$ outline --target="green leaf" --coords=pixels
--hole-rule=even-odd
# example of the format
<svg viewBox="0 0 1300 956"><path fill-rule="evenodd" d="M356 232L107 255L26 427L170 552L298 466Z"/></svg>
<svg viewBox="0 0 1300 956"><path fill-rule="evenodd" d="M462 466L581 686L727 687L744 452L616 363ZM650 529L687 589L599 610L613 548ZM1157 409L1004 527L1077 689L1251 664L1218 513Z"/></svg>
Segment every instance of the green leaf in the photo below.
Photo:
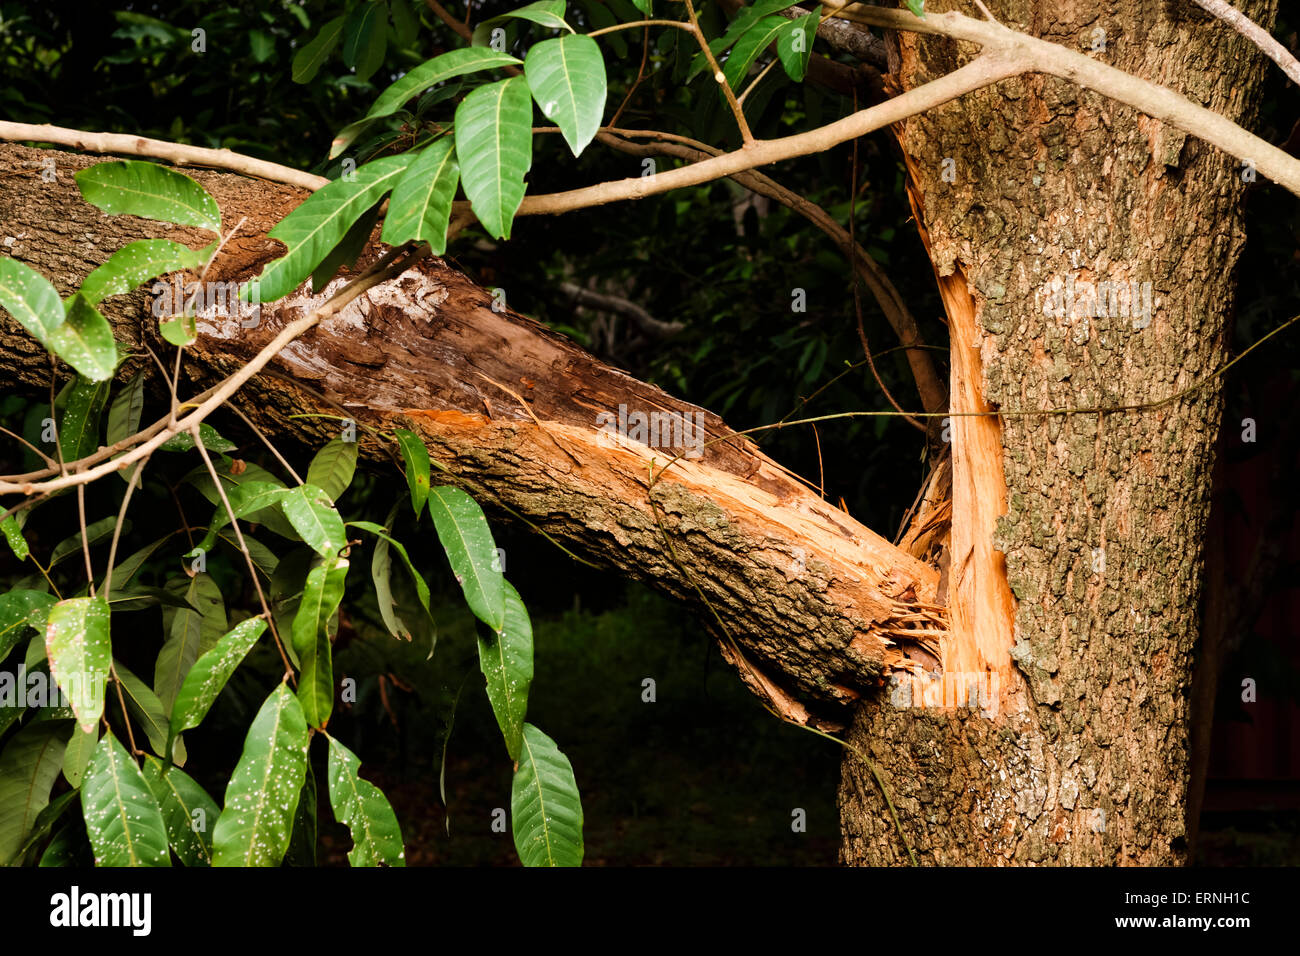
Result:
<svg viewBox="0 0 1300 956"><path fill-rule="evenodd" d="M79 798L79 793L74 790L61 794L42 809L24 841L23 845L11 863L16 866L28 865L29 855L49 834L51 830L70 805Z"/></svg>
<svg viewBox="0 0 1300 956"><path fill-rule="evenodd" d="M733 89L738 89L756 58L774 41L789 22L782 17L773 15L764 18L748 30L738 39L723 68L724 75Z"/></svg>
<svg viewBox="0 0 1300 956"><path fill-rule="evenodd" d="M505 619L505 602L504 579L498 565L494 540L486 519L477 502L461 489L449 486L431 488L428 503L438 536L472 612L495 632L502 629Z"/></svg>
<svg viewBox="0 0 1300 956"><path fill-rule="evenodd" d="M419 436L411 430L397 428L395 432L406 467L406 475L410 491L413 510L417 521L422 513L429 494L430 484L431 463L427 447Z"/></svg>
<svg viewBox="0 0 1300 956"><path fill-rule="evenodd" d="M0 258L0 303L28 333L47 348L50 334L64 321L65 310L57 291L47 279L29 267L11 258Z"/></svg>
<svg viewBox="0 0 1300 956"><path fill-rule="evenodd" d="M293 292L317 267L345 236L355 221L393 188L412 159L409 155L383 157L361 166L349 179L335 180L316 192L273 228L268 235L290 247L288 254L270 263L247 291L250 301L268 302L277 300Z"/></svg>
<svg viewBox="0 0 1300 956"><path fill-rule="evenodd" d="M42 721L24 726L8 742L0 756L0 865L7 865L19 851L42 809L48 804L50 791L62 765L67 725L59 721Z"/></svg>
<svg viewBox="0 0 1300 956"><path fill-rule="evenodd" d="M343 522L325 492L312 484L305 484L284 493L280 500L281 509L305 543L322 556L333 556L346 546L346 535Z"/></svg>
<svg viewBox="0 0 1300 956"><path fill-rule="evenodd" d="M169 759L181 767L186 761L183 743L178 739L173 741L169 734L169 719L163 704L150 688L118 661L114 661L114 670L121 684L124 699L138 726L142 726L153 752L161 757L166 756L169 743L172 747L172 755Z"/></svg>
<svg viewBox="0 0 1300 956"><path fill-rule="evenodd" d="M212 548L221 529L228 525L232 512L236 519L256 514L279 504L289 491L278 482L248 480L228 490L226 494L229 510L225 502L217 504L204 539L193 550L204 553Z"/></svg>
<svg viewBox="0 0 1300 956"><path fill-rule="evenodd" d="M178 768L165 768L162 762L151 756L146 756L143 776L159 805L170 845L185 867L210 866L212 862L212 842L211 831L220 814L220 808L200 785Z"/></svg>
<svg viewBox="0 0 1300 956"><path fill-rule="evenodd" d="M924 18L924 0L907 0L907 7L913 14L920 18Z"/></svg>
<svg viewBox="0 0 1300 956"><path fill-rule="evenodd" d="M195 661L215 645L226 630L226 614L221 592L214 579L205 573L199 573L190 578L182 577L169 582L167 588L182 597L190 608L164 609L163 621L166 638L155 663L154 690L166 708L173 709L179 690Z"/></svg>
<svg viewBox="0 0 1300 956"><path fill-rule="evenodd" d="M295 54L292 64L292 78L295 83L307 83L315 76L323 64L338 45L346 17L339 16L325 23L315 38L305 45Z"/></svg>
<svg viewBox="0 0 1300 956"><path fill-rule="evenodd" d="M98 866L171 866L167 834L159 805L137 765L110 732L98 744L87 769L81 793L87 832Z"/></svg>
<svg viewBox="0 0 1300 956"><path fill-rule="evenodd" d="M503 581L505 592L505 625L500 631L486 638L480 634L478 641L480 667L485 677L488 696L511 758L518 761L530 686L533 676L533 634L527 610L514 587Z"/></svg>
<svg viewBox="0 0 1300 956"><path fill-rule="evenodd" d="M444 137L435 141L420 153L395 188L381 237L383 242L396 246L408 241L427 241L435 255L442 255L446 249L446 236L452 205L460 175L452 137Z"/></svg>
<svg viewBox="0 0 1300 956"><path fill-rule="evenodd" d="M353 269L372 234L383 204L381 200L364 212L349 228L346 234L313 271L311 277L313 294L320 294L332 279L344 268Z"/></svg>
<svg viewBox="0 0 1300 956"><path fill-rule="evenodd" d="M532 123L532 105L525 77L515 77L479 87L468 94L457 107L455 117L456 153L461 170L462 184L474 213L489 234L495 238L509 238L512 221L527 189L523 177L531 167Z"/></svg>
<svg viewBox="0 0 1300 956"><path fill-rule="evenodd" d="M112 378L118 360L116 344L110 324L99 312L80 295L75 295L68 303L64 322L49 332L45 346L87 379L97 382Z"/></svg>
<svg viewBox="0 0 1300 956"><path fill-rule="evenodd" d="M511 806L514 840L521 862L526 866L579 866L584 854L582 806L570 762L549 737L531 724L524 723L520 756L513 780Z"/></svg>
<svg viewBox="0 0 1300 956"><path fill-rule="evenodd" d="M653 0L632 0L633 5L647 17L653 17Z"/></svg>
<svg viewBox="0 0 1300 956"><path fill-rule="evenodd" d="M358 455L358 443L338 437L326 444L314 457L309 467L306 482L322 489L331 501L336 501L350 485L354 474Z"/></svg>
<svg viewBox="0 0 1300 956"><path fill-rule="evenodd" d="M607 91L606 72L602 54L596 41L586 35L572 34L558 38L543 41L532 46L525 59L525 75L532 94L542 112L558 125L574 156L578 157L599 131L604 111Z"/></svg>
<svg viewBox="0 0 1300 956"><path fill-rule="evenodd" d="M174 241L162 239L132 241L114 253L105 263L94 270L83 282L79 292L92 306L107 297L128 292L150 279L178 271L195 268L203 263L212 247L202 250L195 250Z"/></svg>
<svg viewBox="0 0 1300 956"><path fill-rule="evenodd" d="M318 829L317 814L317 804L318 800L314 773L309 760L295 816L289 845L283 865L315 867L317 863L316 854Z"/></svg>
<svg viewBox="0 0 1300 956"><path fill-rule="evenodd" d="M111 661L110 628L110 610L107 601L97 596L59 600L48 612L45 644L52 674L57 684L67 697L82 729L88 731L95 726L103 712L105 687Z"/></svg>
<svg viewBox="0 0 1300 956"><path fill-rule="evenodd" d="M88 524L85 534L87 545L92 546L99 542L110 538L116 525L116 516L111 516ZM61 541L54 549L51 554L49 567L54 567L71 555L79 554L82 548L82 532L77 533ZM129 530L129 523L123 522L123 531Z"/></svg>
<svg viewBox="0 0 1300 956"><path fill-rule="evenodd" d="M538 0L525 6L491 18L479 24L473 32L471 42L474 47L488 46L492 30L501 23L509 19L520 19L532 22L548 28L574 32L564 19L566 5L564 0Z"/></svg>
<svg viewBox="0 0 1300 956"><path fill-rule="evenodd" d="M355 68L369 42L371 35L377 29L382 32L386 10L384 4L372 1L358 4L350 13L344 31L342 58L346 66ZM358 69L358 78L365 79L361 74Z"/></svg>
<svg viewBox="0 0 1300 956"><path fill-rule="evenodd" d="M398 541L387 534L387 528L367 521L356 521L348 524L376 535L381 540L376 543L371 570L381 617L393 636L410 640L412 636L410 630L394 611L395 601L392 595L390 581L391 568L390 547L396 548L413 580L420 601L431 621L433 620L430 601L430 594L427 584L412 563L405 547ZM390 527L397 509L396 505L386 521Z"/></svg>
<svg viewBox="0 0 1300 956"><path fill-rule="evenodd" d="M0 596L0 660L3 660L24 635L29 627L43 635L45 630L47 612L57 599L46 593L28 589L14 589Z"/></svg>
<svg viewBox="0 0 1300 956"><path fill-rule="evenodd" d="M77 460L96 451L100 445L98 440L100 420L109 389L109 382L93 382L79 376L69 393L59 429L60 447L65 461Z"/></svg>
<svg viewBox="0 0 1300 956"><path fill-rule="evenodd" d="M303 592L291 629L292 644L300 665L298 695L306 721L311 727L324 728L332 711L334 689L329 624L341 601L349 562L342 557L333 557L311 569L307 576Z"/></svg>
<svg viewBox="0 0 1300 956"><path fill-rule="evenodd" d="M119 388L109 408L106 430L106 444L110 446L138 432L143 410L145 375L139 371ZM130 468L119 472L125 479L129 480Z"/></svg>
<svg viewBox="0 0 1300 956"><path fill-rule="evenodd" d="M74 177L85 199L98 208L110 214L128 214L155 220L199 227L219 233L221 228L221 213L215 199L193 179L172 169L152 163L132 160L120 160L96 164L80 171Z"/></svg>
<svg viewBox="0 0 1300 956"><path fill-rule="evenodd" d="M387 4L381 0L374 0L371 6L379 11L375 27L370 30L357 57L355 65L355 75L358 80L369 80L384 62L388 39L388 34L386 10Z"/></svg>
<svg viewBox="0 0 1300 956"><path fill-rule="evenodd" d="M420 25L411 5L411 0L392 0L390 7L390 16L393 26L393 35L398 45L402 47L410 47L418 37Z"/></svg>
<svg viewBox="0 0 1300 956"><path fill-rule="evenodd" d="M349 826L355 847L347 854L352 867L388 866L405 867L404 850L399 825L391 806L381 791L373 784L359 777L360 760L341 743L329 737L328 790L336 821Z"/></svg>
<svg viewBox="0 0 1300 956"><path fill-rule="evenodd" d="M205 448L209 451L224 453L235 450L238 446L222 437L213 426L202 422L199 426L199 434ZM194 449L196 445L193 435L188 430L176 434L159 446L159 450L171 452L182 452Z"/></svg>
<svg viewBox="0 0 1300 956"><path fill-rule="evenodd" d="M129 585L144 564L157 550L173 536L174 532L158 539L133 553L115 566L113 570L112 583L113 587L119 591ZM100 581L99 590L103 590L105 581ZM115 599L109 603L117 603Z"/></svg>
<svg viewBox="0 0 1300 956"><path fill-rule="evenodd" d="M169 343L178 347L187 347L193 344L197 339L197 323L193 308L187 308L180 312L160 318L159 323L159 331L163 338Z"/></svg>
<svg viewBox="0 0 1300 956"><path fill-rule="evenodd" d="M521 66L523 62L514 57L500 52L470 47L451 50L432 59L411 70L395 82L380 95L367 113L367 117L374 118L391 114L411 98L442 81L467 74L509 65Z"/></svg>
<svg viewBox="0 0 1300 956"><path fill-rule="evenodd" d="M28 557L30 550L15 515L9 515L0 521L0 529L16 558L20 561L24 560Z"/></svg>
<svg viewBox="0 0 1300 956"><path fill-rule="evenodd" d="M806 74L811 55L822 8L819 4L807 15L788 21L779 32L777 39L778 56L788 76L796 82L801 82Z"/></svg>
<svg viewBox="0 0 1300 956"><path fill-rule="evenodd" d="M170 732L174 736L199 725L236 669L267 627L267 622L260 617L246 619L221 638L212 649L200 656L186 674L172 706Z"/></svg>
<svg viewBox="0 0 1300 956"><path fill-rule="evenodd" d="M226 789L225 805L215 826L213 841L213 866L278 866L288 846L297 804L307 768L308 735L306 722L298 698L282 683L269 695L256 716L246 738L243 752Z"/></svg>
<svg viewBox="0 0 1300 956"><path fill-rule="evenodd" d="M88 732L74 725L72 735L68 741L62 759L62 772L69 785L75 789L81 786L87 767L99 740L99 727L95 726Z"/></svg>

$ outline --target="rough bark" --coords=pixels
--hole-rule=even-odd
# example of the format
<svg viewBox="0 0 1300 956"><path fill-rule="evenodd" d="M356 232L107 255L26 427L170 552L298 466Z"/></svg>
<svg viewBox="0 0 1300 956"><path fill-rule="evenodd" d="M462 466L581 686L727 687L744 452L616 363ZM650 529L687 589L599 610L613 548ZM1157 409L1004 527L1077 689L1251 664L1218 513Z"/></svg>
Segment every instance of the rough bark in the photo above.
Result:
<svg viewBox="0 0 1300 956"><path fill-rule="evenodd" d="M848 704L882 683L889 672L933 660L933 637L904 632L942 627L942 610L934 606L939 573L835 508L711 414L602 364L559 335L506 308L494 308L493 295L442 261L430 260L370 292L281 352L271 373L254 378L236 398L242 409L273 434L323 439L337 424L288 418L303 411L344 412L377 428L411 427L425 438L435 460L485 504L518 515L586 556L717 612L731 638L723 647L747 684L785 716L820 727L842 726ZM42 272L66 295L97 265L130 240L164 236L198 246L211 238L194 231L127 217L107 217L81 199L71 175L100 159L8 146L0 147L0 223L6 253ZM246 226L227 246L209 281L245 280L284 250L265 233L306 195L300 191L219 173L191 173L218 198L227 228L247 216ZM185 354L190 384L204 387L251 357L285 325L325 299L342 277L314 297L304 288L275 306L263 306L255 327L248 312L219 308L199 321L200 338ZM692 435L676 432L653 447L611 437L597 416L620 411L679 415L703 428L701 456L679 458L653 482L675 454L692 451ZM38 345L7 317L0 321L0 362L8 380L43 389L49 382L49 359ZM103 304L120 340L131 351L157 339L145 289ZM40 163L55 159L55 181L42 180Z"/></svg>
<svg viewBox="0 0 1300 956"><path fill-rule="evenodd" d="M923 863L1173 864L1186 859L1184 812L1188 791L1188 702L1219 399L1213 386L1163 408L1126 413L1002 418L1000 478L986 470L953 468L954 512L974 521L964 542L953 532L949 596L955 625L940 649L945 665L978 666L986 708L927 706L901 689L859 707L850 740L870 756L893 799L904 832ZM1244 189L1240 163L1137 113L1050 77L1015 78L907 122L899 134L950 315L954 351L971 350L977 362L965 380L954 355L953 410L984 402L1003 410L1132 404L1164 398L1221 365L1234 264L1243 246L1238 203ZM1238 122L1249 123L1259 89L1261 59L1242 39L1178 17L1164 6L1128 0L1092 4L1005 0L988 5L1006 25L1086 52L1102 27L1107 63L1175 89ZM848 755L840 792L846 863L897 863L908 858L874 781L861 759ZM1070 320L1044 315L1043 283L1056 279L1151 281L1154 307L1149 327L1114 313ZM960 66L972 52L942 38L898 37L894 71L904 89ZM992 642L959 621L976 620L997 631L996 593L1004 586L1015 595L1008 621ZM970 507L1002 497L1006 513L990 524ZM1255 20L1271 25L1276 3L1262 0L1242 6ZM980 558L979 547L991 542L1002 554ZM954 427L958 461L968 435Z"/></svg>

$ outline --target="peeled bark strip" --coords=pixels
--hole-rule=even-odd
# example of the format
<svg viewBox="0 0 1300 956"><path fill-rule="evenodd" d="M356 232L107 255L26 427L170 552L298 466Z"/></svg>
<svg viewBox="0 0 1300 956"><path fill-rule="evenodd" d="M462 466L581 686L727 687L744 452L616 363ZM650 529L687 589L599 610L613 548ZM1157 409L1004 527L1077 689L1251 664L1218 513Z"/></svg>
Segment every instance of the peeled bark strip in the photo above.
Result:
<svg viewBox="0 0 1300 956"><path fill-rule="evenodd" d="M496 303L493 295L441 261L427 260L393 281L378 286L280 352L271 375L258 376L236 396L241 408L272 433L319 440L338 424L288 418L295 413L343 409L359 421L384 429L409 426L422 435L435 459L484 504L514 511L575 550L688 601L711 605L736 643L723 645L747 684L791 720L833 727L846 715L842 707L884 681L888 671L915 667L911 657L933 660L933 634L910 635L923 620L931 632L943 626L936 604L938 572L827 503L715 416L601 363L566 339ZM74 171L102 160L11 146L0 148L0 175L7 176L0 211L7 253L44 273L65 294L114 251L133 239L164 236L196 246L211 240L196 231L101 213L81 199L71 178ZM340 277L314 298L306 287L254 317L249 307L200 312L199 340L186 353L186 368L194 385L203 386L255 355L286 323L310 312L343 282ZM191 174L217 197L227 226L249 217L209 281L244 280L284 251L265 232L306 196L303 192L223 174ZM0 359L21 382L43 389L48 383L48 361L40 347L9 319L0 322ZM120 339L129 346L158 340L143 290L103 304ZM650 447L618 433L619 424L641 412L669 431ZM50 157L56 162L56 182L42 182L39 163Z"/></svg>

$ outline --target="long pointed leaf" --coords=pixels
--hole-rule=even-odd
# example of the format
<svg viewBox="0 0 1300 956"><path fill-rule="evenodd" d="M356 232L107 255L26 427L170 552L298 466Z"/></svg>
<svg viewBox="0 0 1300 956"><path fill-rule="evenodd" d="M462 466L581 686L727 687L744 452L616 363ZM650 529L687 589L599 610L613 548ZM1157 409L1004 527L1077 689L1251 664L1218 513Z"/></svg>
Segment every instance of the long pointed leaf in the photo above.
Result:
<svg viewBox="0 0 1300 956"><path fill-rule="evenodd" d="M171 866L167 834L158 802L136 764L110 732L99 743L88 766L81 793L87 832L98 866Z"/></svg>
<svg viewBox="0 0 1300 956"><path fill-rule="evenodd" d="M486 638L481 635L478 640L480 667L485 677L488 696L505 741L507 750L512 760L518 760L530 686L533 676L533 636L529 615L515 588L508 582L503 582L505 593L505 624L502 630Z"/></svg>
<svg viewBox="0 0 1300 956"><path fill-rule="evenodd" d="M43 721L23 727L8 742L0 756L0 865L6 865L18 852L42 809L48 804L51 788L61 768L66 741L68 724L60 721Z"/></svg>
<svg viewBox="0 0 1300 956"><path fill-rule="evenodd" d="M505 619L504 578L497 564L495 543L486 519L479 505L463 490L450 486L431 488L428 503L438 536L472 612L496 632L503 627Z"/></svg>
<svg viewBox="0 0 1300 956"><path fill-rule="evenodd" d="M186 675L175 698L170 721L170 733L177 735L200 724L232 674L267 627L267 622L261 618L250 618L242 622L221 638L213 648L197 659Z"/></svg>
<svg viewBox="0 0 1300 956"><path fill-rule="evenodd" d="M170 845L185 866L210 866L212 861L212 829L219 817L220 809L215 802L197 782L176 767L164 769L162 762L146 755L143 776L159 804Z"/></svg>
<svg viewBox="0 0 1300 956"><path fill-rule="evenodd" d="M108 603L102 598L83 597L62 600L48 610L45 644L52 674L58 686L67 696L80 726L87 732L95 726L103 712L105 686L111 661L110 628L110 611Z"/></svg>
<svg viewBox="0 0 1300 956"><path fill-rule="evenodd" d="M570 762L547 735L531 724L524 724L520 757L512 785L512 826L516 848L524 866L579 866L584 854L582 806Z"/></svg>
<svg viewBox="0 0 1300 956"><path fill-rule="evenodd" d="M435 255L442 255L446 249L446 237L452 205L460 175L451 137L443 137L424 149L395 188L381 237L383 242L396 246L408 241L427 241Z"/></svg>
<svg viewBox="0 0 1300 956"><path fill-rule="evenodd" d="M463 187L475 214L488 233L498 239L509 238L512 221L526 190L524 177L531 165L532 131L532 103L525 78L519 76L476 88L458 105L455 116L455 140Z"/></svg>
<svg viewBox="0 0 1300 956"><path fill-rule="evenodd" d="M289 844L295 812L307 766L307 726L298 698L282 683L268 697L257 714L246 738L243 752L227 787L224 806L213 832L213 866L278 866Z"/></svg>
<svg viewBox="0 0 1300 956"><path fill-rule="evenodd" d="M600 127L606 101L607 83L603 56L596 41L586 35L572 34L534 44L525 58L525 75L532 94L542 112L558 125L574 156L578 157L595 136Z"/></svg>
<svg viewBox="0 0 1300 956"><path fill-rule="evenodd" d="M121 160L96 164L80 171L74 177L85 199L98 208L111 214L129 214L155 220L200 227L219 233L221 226L221 213L215 199L194 180L172 169L152 163L132 160Z"/></svg>
<svg viewBox="0 0 1300 956"><path fill-rule="evenodd" d="M347 855L352 867L405 866L404 851L399 824L388 800L375 785L359 777L360 760L349 750L331 736L329 745L328 789L336 820L349 826L355 846Z"/></svg>

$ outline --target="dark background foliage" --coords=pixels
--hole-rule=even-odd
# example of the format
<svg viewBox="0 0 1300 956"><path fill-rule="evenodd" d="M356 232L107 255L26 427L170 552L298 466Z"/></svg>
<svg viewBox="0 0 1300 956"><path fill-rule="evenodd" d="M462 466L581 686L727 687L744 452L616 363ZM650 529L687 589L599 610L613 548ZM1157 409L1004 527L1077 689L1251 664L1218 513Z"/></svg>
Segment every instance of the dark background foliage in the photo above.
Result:
<svg viewBox="0 0 1300 956"><path fill-rule="evenodd" d="M537 673L529 712L571 757L582 792L590 863L832 863L838 839L838 747L771 719L711 650L700 621L642 588L574 563L523 527L501 524L496 535L535 624ZM504 288L511 308L543 319L609 361L748 428L811 415L889 408L862 359L847 263L825 236L780 206L744 203L747 193L727 182L548 219L521 217L508 244L469 229L448 250L453 261L485 286ZM0 99L7 119L143 135L238 151L332 175L328 144L397 74L462 41L419 3L420 31L408 47L390 43L376 75L362 81L335 55L308 84L292 83L289 63L324 21L344 12L344 0L321 2L28 3L0 2ZM1241 648L1228 663L1219 707L1204 863L1300 860L1294 816L1300 745L1294 579L1294 499L1271 490L1295 465L1294 406L1300 335L1292 329L1228 375L1220 511L1225 532L1210 547L1226 558L1234 587L1262 535L1281 536L1284 553L1243 622ZM337 672L358 679L358 700L330 723L393 800L413 863L513 863L510 835L489 830L491 810L508 803L510 769L481 689L470 621L427 524L406 542L435 588L437 632L407 645L388 638L370 601L348 599L337 647ZM902 168L890 136L881 133L850 145L784 164L771 173L847 224L895 282L933 345L947 341L937 294L902 191ZM760 443L863 521L891 537L926 472L923 435L895 418L857 418L762 433ZM1300 302L1300 228L1296 198L1262 181L1251 192L1233 350L1239 351L1295 313ZM736 145L733 124L703 80L682 87L677 30L651 38L650 75L631 100L619 125L674 130L722 147ZM266 647L188 744L213 776L200 779L218 799L252 714L278 672ZM845 115L853 102L811 84L791 85L777 70L749 104L757 136L783 135ZM640 174L642 160L594 145L576 162L556 136L537 138L529 191L546 192ZM173 489L135 500L136 523L121 551L207 520L209 505L179 480L193 463L172 467ZM566 280L622 296L685 328L669 339L648 339L623 317L577 309L559 287ZM891 330L865 294L864 322L882 377L907 408L919 404ZM1300 94L1272 69L1257 133L1296 149ZM348 516L380 521L404 485L392 468L368 474L342 500ZM611 40L610 103L622 103L643 52L634 30ZM49 549L76 529L70 509L45 508L27 526L34 549ZM28 432L43 414L40 396L10 394L0 402L0 425ZM578 25L636 18L628 0L571 2L569 19ZM226 553L209 565L230 606L253 606L240 566ZM213 422L242 444L237 456L276 468L232 415ZM359 160L403 144L409 132L393 124L358 144ZM328 863L345 863L346 832L329 829L322 814ZM159 586L179 569L175 556L152 561L145 572ZM131 615L154 647L160 623L155 609ZM1256 678L1265 707L1240 703L1240 677ZM117 490L91 488L87 507L108 514ZM1247 765L1234 758L1234 742L1273 752ZM427 96L421 121L447 115L448 100ZM493 0L474 6L474 22L518 4ZM348 593L364 594L367 560L360 560ZM790 832L794 809L807 810L808 833ZM0 455L5 472L23 464L7 443ZM1240 440L1245 418L1257 421L1258 441ZM17 575L7 553L0 557L0 581ZM1274 33L1294 47L1294 17ZM656 703L641 700L645 678L656 681ZM195 28L205 31L206 53L190 49ZM795 288L806 292L806 312L790 309ZM705 4L706 23L725 19L715 4ZM311 450L289 447L297 465Z"/></svg>

